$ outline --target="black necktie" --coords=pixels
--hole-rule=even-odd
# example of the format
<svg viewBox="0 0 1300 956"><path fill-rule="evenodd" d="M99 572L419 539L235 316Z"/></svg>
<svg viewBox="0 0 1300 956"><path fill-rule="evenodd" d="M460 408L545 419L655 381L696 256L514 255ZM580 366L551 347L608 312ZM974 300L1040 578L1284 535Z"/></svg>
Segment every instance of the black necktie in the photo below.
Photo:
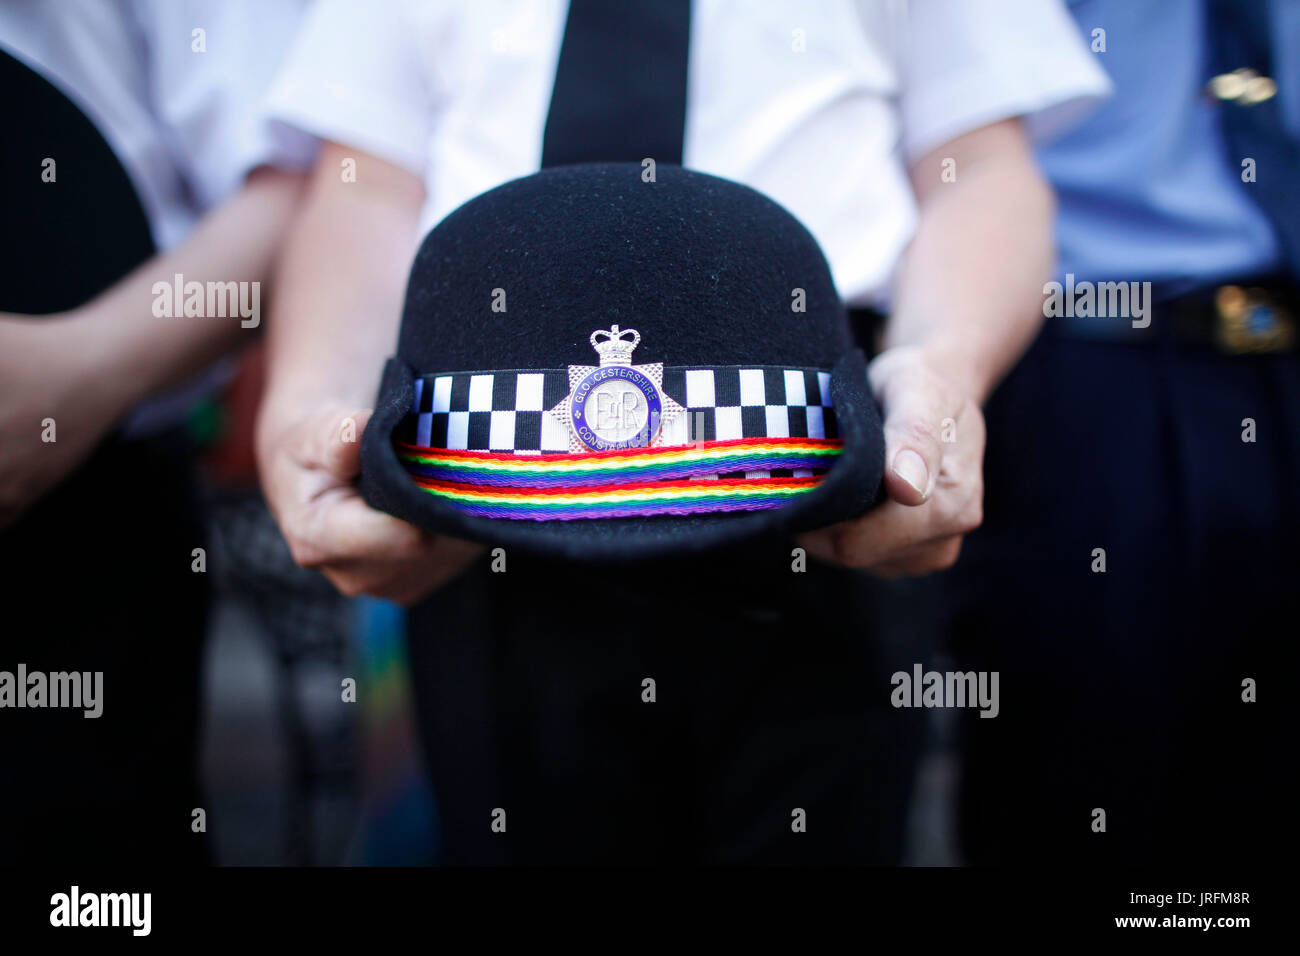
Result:
<svg viewBox="0 0 1300 956"><path fill-rule="evenodd" d="M659 163L681 164L685 121L690 10L690 0L571 0L544 134L542 167L598 161L639 161L648 157Z"/></svg>
<svg viewBox="0 0 1300 956"><path fill-rule="evenodd" d="M1300 144L1286 133L1279 101L1283 95L1295 95L1295 90L1286 90L1262 102L1230 101L1222 103L1223 126L1232 154L1229 161L1239 176L1243 159L1250 157L1256 161L1256 182L1244 184L1248 193L1271 219L1277 231L1293 277L1300 277L1300 188ZM1211 7L1211 67L1217 75L1244 68L1253 70L1262 76L1272 76L1278 54L1295 56L1294 45L1300 38L1276 36L1269 28L1271 3L1266 0L1213 0Z"/></svg>

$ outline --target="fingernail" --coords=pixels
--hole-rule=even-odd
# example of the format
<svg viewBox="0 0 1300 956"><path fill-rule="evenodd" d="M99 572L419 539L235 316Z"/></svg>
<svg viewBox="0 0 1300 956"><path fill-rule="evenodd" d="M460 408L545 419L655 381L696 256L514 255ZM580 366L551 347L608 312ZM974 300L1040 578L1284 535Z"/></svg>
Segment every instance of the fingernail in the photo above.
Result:
<svg viewBox="0 0 1300 956"><path fill-rule="evenodd" d="M910 449L903 449L894 457L893 472L915 489L920 495L926 496L928 487L928 471L924 461L919 454Z"/></svg>

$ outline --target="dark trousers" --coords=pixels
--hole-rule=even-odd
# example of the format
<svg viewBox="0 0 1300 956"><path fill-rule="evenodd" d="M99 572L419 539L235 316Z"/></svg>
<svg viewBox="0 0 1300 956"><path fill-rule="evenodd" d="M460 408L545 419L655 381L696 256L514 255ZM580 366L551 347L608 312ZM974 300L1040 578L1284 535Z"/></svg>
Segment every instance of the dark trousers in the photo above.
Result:
<svg viewBox="0 0 1300 956"><path fill-rule="evenodd" d="M1281 745L1281 723L1290 691L1278 660L1297 634L1295 593L1300 578L1300 359L1296 355L1242 358L1170 343L1147 346L1091 343L1044 335L989 402L985 526L969 540L954 577L961 590L953 633L954 653L961 667L1001 672L1001 714L995 720L964 713L965 773L961 810L966 857L973 863L1114 863L1247 862L1274 855L1283 819L1271 809L1291 747ZM1258 702L1242 701L1248 679L1257 682ZM1254 419L1256 441L1243 443L1244 419ZM1104 549L1105 572L1094 571L1095 549ZM1105 832L1094 831L1096 809L1104 810Z"/></svg>
<svg viewBox="0 0 1300 956"><path fill-rule="evenodd" d="M208 600L207 575L191 572L191 551L204 543L193 500L188 456L169 442L108 442L87 464L0 535L0 586L4 593L5 619L0 638L0 670L15 672L20 662L31 672L103 671L101 716L88 720L79 709L0 709L0 865L138 864L200 862L206 859L205 836L191 831L191 811L199 805L196 789L196 749L200 661Z"/></svg>
<svg viewBox="0 0 1300 956"><path fill-rule="evenodd" d="M924 720L917 712L891 709L889 675L919 659L913 631L888 613L889 596L859 575L810 563L805 574L791 571L791 544L771 541L744 550L682 560L615 566L571 564L509 554L505 573L493 573L484 561L411 614L409 645L420 727L439 804L447 862L455 864L686 863L895 863L901 851L905 812ZM496 810L504 811L505 832L492 829Z"/></svg>

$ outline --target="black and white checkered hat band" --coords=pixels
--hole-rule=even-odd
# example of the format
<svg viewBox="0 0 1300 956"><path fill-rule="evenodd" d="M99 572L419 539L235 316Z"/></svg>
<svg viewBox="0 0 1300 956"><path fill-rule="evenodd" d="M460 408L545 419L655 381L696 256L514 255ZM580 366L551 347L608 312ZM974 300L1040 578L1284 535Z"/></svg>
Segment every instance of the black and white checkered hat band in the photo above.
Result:
<svg viewBox="0 0 1300 956"><path fill-rule="evenodd" d="M571 448L568 429L546 412L569 397L570 381L567 369L435 373L416 378L413 407L395 433L397 439L419 447L523 453L566 452ZM834 439L839 437L830 391L829 371L771 366L667 367L663 371L663 391L687 410L685 414L664 425L663 443L671 445L750 438L800 437Z"/></svg>

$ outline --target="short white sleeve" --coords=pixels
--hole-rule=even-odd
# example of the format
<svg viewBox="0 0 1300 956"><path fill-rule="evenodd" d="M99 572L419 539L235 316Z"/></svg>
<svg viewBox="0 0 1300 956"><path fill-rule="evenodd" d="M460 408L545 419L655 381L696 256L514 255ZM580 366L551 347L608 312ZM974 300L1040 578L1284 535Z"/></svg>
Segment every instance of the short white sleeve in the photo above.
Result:
<svg viewBox="0 0 1300 956"><path fill-rule="evenodd" d="M910 0L900 59L903 81L900 104L904 153L910 160L972 129L1015 116L1023 116L1030 135L1041 142L1074 123L1111 90L1110 84L1060 0Z"/></svg>
<svg viewBox="0 0 1300 956"><path fill-rule="evenodd" d="M411 7L403 2L376 4L345 0L319 0L306 20L267 98L267 112L274 120L324 139L339 141L371 153L423 177L428 163L429 144L440 103L419 46L428 35L417 27Z"/></svg>
<svg viewBox="0 0 1300 956"><path fill-rule="evenodd" d="M177 166L204 209L212 207L236 190L253 167L269 163L296 169L308 164L313 156L315 144L306 137L287 136L271 129L259 109L284 54L294 36L306 6L305 0L260 0L256 3L210 3L197 0L135 0L135 15L147 49L150 105L167 135Z"/></svg>

